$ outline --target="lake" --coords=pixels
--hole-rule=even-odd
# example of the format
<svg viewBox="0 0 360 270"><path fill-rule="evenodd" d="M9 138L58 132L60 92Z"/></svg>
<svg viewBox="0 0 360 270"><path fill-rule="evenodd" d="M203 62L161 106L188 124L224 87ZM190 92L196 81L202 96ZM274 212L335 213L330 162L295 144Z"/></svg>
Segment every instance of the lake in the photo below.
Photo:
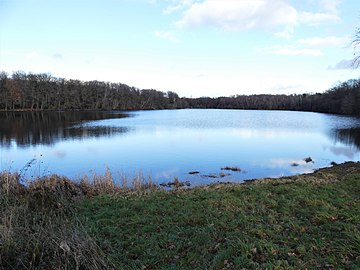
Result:
<svg viewBox="0 0 360 270"><path fill-rule="evenodd" d="M140 173L158 183L167 182L177 177L182 181L189 181L192 186L217 182L240 181L247 179L267 177L277 177L311 172L315 169L328 166L333 162L360 161L360 118L305 112L197 109L181 110L136 111L126 112L0 112L0 170L19 171L23 178L29 179L50 174L61 174L75 179L83 175L104 174L107 167L116 179L126 176L130 179ZM241 171L222 170L225 166L238 167ZM304 161L306 157L311 157L311 162Z"/></svg>

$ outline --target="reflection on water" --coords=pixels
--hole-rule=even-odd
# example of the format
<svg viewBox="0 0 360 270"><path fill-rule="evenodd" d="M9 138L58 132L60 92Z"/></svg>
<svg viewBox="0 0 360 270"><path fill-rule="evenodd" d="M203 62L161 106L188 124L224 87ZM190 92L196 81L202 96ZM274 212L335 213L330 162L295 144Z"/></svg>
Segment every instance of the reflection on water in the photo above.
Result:
<svg viewBox="0 0 360 270"><path fill-rule="evenodd" d="M223 181L240 181L247 179L266 177L276 177L310 172L321 167L329 166L332 161L339 163L350 160L360 161L360 118L302 112L272 111L210 110L165 110L163 111L107 112L0 112L0 169L20 170L31 160L36 159L39 165L31 175L39 175L46 167L46 173L54 173L75 177L91 171L102 174L107 166L114 174L135 175L142 171L145 176L151 176L154 181L161 183L175 177L195 185ZM225 173L220 169L227 166L241 167L241 171L237 172L230 171ZM311 157L314 162L305 162L305 157ZM196 170L197 174L188 174Z"/></svg>
<svg viewBox="0 0 360 270"><path fill-rule="evenodd" d="M332 135L335 140L339 142L341 142L347 145L355 147L359 150L360 150L360 128L349 128L345 129L337 129L333 130Z"/></svg>
<svg viewBox="0 0 360 270"><path fill-rule="evenodd" d="M94 127L87 124L92 121L97 121L105 119L129 117L129 114L96 112L0 112L0 142L2 147L10 147L13 141L19 147L28 147L32 145L52 145L60 141L68 139L83 139L93 137L112 136L119 133L123 133L129 130L125 127L99 126Z"/></svg>

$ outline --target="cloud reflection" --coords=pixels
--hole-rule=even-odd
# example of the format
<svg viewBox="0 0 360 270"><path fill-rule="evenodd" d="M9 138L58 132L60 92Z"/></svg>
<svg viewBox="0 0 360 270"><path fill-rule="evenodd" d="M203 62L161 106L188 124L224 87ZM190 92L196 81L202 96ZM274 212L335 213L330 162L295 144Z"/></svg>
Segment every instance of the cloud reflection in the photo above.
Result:
<svg viewBox="0 0 360 270"><path fill-rule="evenodd" d="M344 147L333 146L329 147L329 149L333 154L338 155L336 156L342 155L350 159L353 159L355 156L357 152L355 150L348 147Z"/></svg>

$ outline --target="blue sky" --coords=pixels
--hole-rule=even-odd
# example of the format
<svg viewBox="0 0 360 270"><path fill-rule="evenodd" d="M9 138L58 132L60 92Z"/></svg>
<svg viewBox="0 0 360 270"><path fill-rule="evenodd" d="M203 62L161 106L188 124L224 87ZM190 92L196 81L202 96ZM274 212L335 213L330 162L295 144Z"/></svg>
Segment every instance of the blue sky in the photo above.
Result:
<svg viewBox="0 0 360 270"><path fill-rule="evenodd" d="M349 68L354 49L349 45L356 28L360 26L360 1L354 0L163 0L0 0L0 69L10 73L17 70L39 73L49 73L55 76L69 79L96 80L119 82L140 88L151 88L163 91L175 91L181 96L193 97L206 96L214 97L241 94L257 94L261 93L284 94L321 92L330 88L340 81L359 77L359 71Z"/></svg>

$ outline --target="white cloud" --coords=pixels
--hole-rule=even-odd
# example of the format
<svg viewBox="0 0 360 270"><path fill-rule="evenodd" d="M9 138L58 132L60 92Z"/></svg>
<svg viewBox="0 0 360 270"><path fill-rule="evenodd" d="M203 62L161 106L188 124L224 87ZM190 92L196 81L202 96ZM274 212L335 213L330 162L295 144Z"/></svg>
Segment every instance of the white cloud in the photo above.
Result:
<svg viewBox="0 0 360 270"><path fill-rule="evenodd" d="M333 36L329 36L327 37L313 37L309 38L301 39L297 42L300 44L305 45L313 47L324 46L345 46L347 42L348 44L349 38L339 37Z"/></svg>
<svg viewBox="0 0 360 270"><path fill-rule="evenodd" d="M265 48L261 49L261 51L269 54L278 55L284 55L293 56L297 55L304 56L309 56L318 57L323 55L323 52L319 49L328 46L344 46L345 48L346 42L350 39L346 37L327 36L329 37L311 37L297 40L296 42L291 45L271 46L273 47Z"/></svg>
<svg viewBox="0 0 360 270"><path fill-rule="evenodd" d="M200 2L188 0L183 0L174 5L168 7L164 12L169 13L187 8L184 13L182 18L176 24L181 27L190 27L209 26L230 31L239 31L256 28L275 28L283 27L284 29L274 35L283 38L291 38L295 27L301 24L311 25L312 26L324 23L335 22L341 21L338 12L339 0L321 0L316 11L313 6L311 11L305 10L298 10L293 6L289 0L205 0Z"/></svg>
<svg viewBox="0 0 360 270"><path fill-rule="evenodd" d="M323 54L320 50L314 49L305 48L301 48L290 46L272 46L274 47L267 48L262 50L263 52L276 55L291 56L309 56L318 57L323 55Z"/></svg>
<svg viewBox="0 0 360 270"><path fill-rule="evenodd" d="M338 13L338 8L341 2L341 0L321 0L319 1L320 11L318 12L309 12L303 11L299 12L299 22L311 25L316 25L324 23L334 22L338 22L341 20Z"/></svg>
<svg viewBox="0 0 360 270"><path fill-rule="evenodd" d="M217 28L221 28L227 30L241 30L250 29L258 27L271 27L293 25L296 23L297 17L296 10L284 0L275 0L271 1L265 0L244 0L240 1L228 0L206 0L200 3L195 3L191 5L189 9L185 12L183 17L177 24L182 27L200 26L209 25Z"/></svg>
<svg viewBox="0 0 360 270"><path fill-rule="evenodd" d="M316 25L329 22L336 22L340 21L338 14L322 12L318 13L308 12L303 12L299 13L299 22L311 25Z"/></svg>
<svg viewBox="0 0 360 270"><path fill-rule="evenodd" d="M341 1L342 0L321 0L320 3L324 10L325 10L331 13L336 14L338 13L338 6L340 5Z"/></svg>
<svg viewBox="0 0 360 270"><path fill-rule="evenodd" d="M165 8L163 11L164 14L170 14L184 9L191 6L192 5L194 1L192 0L174 0L176 1L172 1L172 4Z"/></svg>
<svg viewBox="0 0 360 270"><path fill-rule="evenodd" d="M177 5L169 6L163 10L163 13L166 14L170 14L177 11L181 10L184 7L180 4Z"/></svg>
<svg viewBox="0 0 360 270"><path fill-rule="evenodd" d="M289 25L289 26L286 27L283 31L275 33L275 36L281 38L288 39L292 38L293 34L294 34L295 30L294 26Z"/></svg>
<svg viewBox="0 0 360 270"><path fill-rule="evenodd" d="M152 4L152 5L157 3L157 0L146 0L147 3Z"/></svg>
<svg viewBox="0 0 360 270"><path fill-rule="evenodd" d="M169 41L173 42L177 42L179 41L177 37L171 32L167 31L155 31L154 34L157 38L159 38Z"/></svg>
<svg viewBox="0 0 360 270"><path fill-rule="evenodd" d="M275 51L274 53L278 55L293 55L310 56L322 56L322 52L318 50L314 49L301 49L287 48L283 48Z"/></svg>

